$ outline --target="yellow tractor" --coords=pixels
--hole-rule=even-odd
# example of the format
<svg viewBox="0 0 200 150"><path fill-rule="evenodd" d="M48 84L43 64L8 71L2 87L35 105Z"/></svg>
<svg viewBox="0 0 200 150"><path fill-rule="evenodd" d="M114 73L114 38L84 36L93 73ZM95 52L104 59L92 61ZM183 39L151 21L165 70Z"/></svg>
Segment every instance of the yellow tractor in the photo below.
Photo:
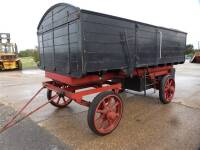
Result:
<svg viewBox="0 0 200 150"><path fill-rule="evenodd" d="M21 70L22 68L22 64L20 58L18 56L18 52L16 43L10 43L10 34L8 33L0 33L0 70L10 70L17 69Z"/></svg>

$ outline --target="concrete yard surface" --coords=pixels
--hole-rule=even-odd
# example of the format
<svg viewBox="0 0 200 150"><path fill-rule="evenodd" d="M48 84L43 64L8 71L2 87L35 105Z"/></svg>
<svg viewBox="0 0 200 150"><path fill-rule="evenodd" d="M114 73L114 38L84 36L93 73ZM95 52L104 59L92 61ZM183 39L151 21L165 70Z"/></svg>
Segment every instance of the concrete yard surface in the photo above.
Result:
<svg viewBox="0 0 200 150"><path fill-rule="evenodd" d="M159 101L158 91L148 90L146 98L142 93L131 91L129 90L121 94L124 104L124 108L123 117L117 129L107 136L97 136L90 130L87 124L87 112L88 108L79 105L73 102L67 107L63 109L58 109L50 105L50 104L13 128L6 131L0 135L0 149L4 150L13 148L17 150L25 149L44 149L45 141L48 141L46 145L54 145L51 147L46 147L46 149L58 150L63 149L116 149L131 149L166 150L198 150L200 147L200 65L187 63L175 66L176 70L176 91L174 99L172 103L165 105L160 102ZM0 125L2 126L8 116L13 115L13 109L18 110L41 86L43 81L49 80L44 77L44 72L36 69L37 70L12 71L0 72ZM46 90L44 90L36 99L33 103L25 112L26 113L42 103L46 102ZM93 95L85 98L91 102L94 95ZM41 137L41 143L34 139L40 139ZM22 139L32 139L34 140L24 140Z"/></svg>
<svg viewBox="0 0 200 150"><path fill-rule="evenodd" d="M12 128L11 128L7 131L2 133L0 136L0 149L3 150L67 150L72 149L69 147L53 135L43 128L41 128L35 123L31 120L30 119L26 119L23 123L18 124ZM6 118L8 118L11 114L16 113L12 108L4 105L0 105L0 113L1 111L0 118L0 125L2 125Z"/></svg>

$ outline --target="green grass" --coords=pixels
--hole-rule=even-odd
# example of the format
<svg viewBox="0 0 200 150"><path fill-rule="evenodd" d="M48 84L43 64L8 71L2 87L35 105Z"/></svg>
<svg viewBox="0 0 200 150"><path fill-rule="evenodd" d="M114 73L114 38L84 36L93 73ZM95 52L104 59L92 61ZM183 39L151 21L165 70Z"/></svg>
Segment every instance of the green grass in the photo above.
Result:
<svg viewBox="0 0 200 150"><path fill-rule="evenodd" d="M36 63L32 57L22 57L20 58L21 60L23 69L37 68L37 64Z"/></svg>

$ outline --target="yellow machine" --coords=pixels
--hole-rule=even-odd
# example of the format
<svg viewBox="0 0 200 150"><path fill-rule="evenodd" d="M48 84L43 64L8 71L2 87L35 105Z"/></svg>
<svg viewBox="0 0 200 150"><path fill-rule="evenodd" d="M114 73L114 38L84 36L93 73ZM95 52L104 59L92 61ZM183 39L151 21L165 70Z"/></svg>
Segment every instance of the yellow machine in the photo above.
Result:
<svg viewBox="0 0 200 150"><path fill-rule="evenodd" d="M19 58L18 59L18 54L17 45L14 43L10 43L10 34L8 33L0 33L0 70L8 70L17 69L21 70L22 68L22 64Z"/></svg>

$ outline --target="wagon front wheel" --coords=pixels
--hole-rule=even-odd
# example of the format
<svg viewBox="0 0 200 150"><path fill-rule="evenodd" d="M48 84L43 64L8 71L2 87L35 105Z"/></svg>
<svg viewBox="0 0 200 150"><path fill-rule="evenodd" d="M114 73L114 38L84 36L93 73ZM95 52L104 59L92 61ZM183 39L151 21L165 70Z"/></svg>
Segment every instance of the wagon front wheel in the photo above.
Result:
<svg viewBox="0 0 200 150"><path fill-rule="evenodd" d="M120 96L111 91L107 92L105 92L101 93L95 97L89 108L88 112L87 121L88 119L88 124L91 130L95 133L99 135L105 135L111 133L118 125L122 117L123 109L123 104L121 99Z"/></svg>
<svg viewBox="0 0 200 150"><path fill-rule="evenodd" d="M47 92L47 99L50 100L52 100L50 99L56 95L57 95L59 96L50 102L53 106L60 108L63 108L70 104L72 101L72 100L68 98L63 95L59 95L59 94L53 91L48 89Z"/></svg>
<svg viewBox="0 0 200 150"><path fill-rule="evenodd" d="M160 84L159 94L160 100L162 103L167 104L171 102L174 96L175 90L175 81L173 77L174 76L168 75L167 75L163 77Z"/></svg>

